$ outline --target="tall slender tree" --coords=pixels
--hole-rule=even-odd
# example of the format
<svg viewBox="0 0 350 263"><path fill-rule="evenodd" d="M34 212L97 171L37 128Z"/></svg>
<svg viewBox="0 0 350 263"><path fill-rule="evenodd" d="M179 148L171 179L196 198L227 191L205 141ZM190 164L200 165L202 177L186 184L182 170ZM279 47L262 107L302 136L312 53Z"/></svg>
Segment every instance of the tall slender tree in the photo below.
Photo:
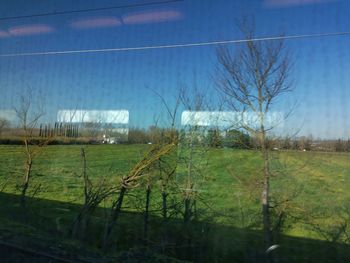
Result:
<svg viewBox="0 0 350 263"><path fill-rule="evenodd" d="M257 138L263 161L263 165L261 197L263 230L265 246L269 248L272 244L271 222L270 215L270 181L271 177L270 164L270 156L267 139L268 133L275 126L268 119L268 114L271 113L274 104L283 94L291 91L293 87L290 78L290 72L292 64L291 58L283 40L265 41L254 41L255 33L253 24L246 20L242 20L239 24L239 28L247 40L234 52L227 46L222 46L217 49L218 66L215 76L216 84L217 89L222 96L224 102L229 108L237 113L238 117L235 124L237 128L246 130L251 135Z"/></svg>
<svg viewBox="0 0 350 263"><path fill-rule="evenodd" d="M19 121L19 125L22 131L22 138L24 146L23 150L25 157L24 174L23 179L20 185L21 197L20 201L22 208L26 208L26 196L30 183L32 176L32 168L35 157L42 151L44 146L48 143L50 138L46 138L42 140L37 138L38 134L38 121L42 118L44 114L43 99L40 93L36 94L32 89L28 89L20 95L18 105L15 106L16 115Z"/></svg>

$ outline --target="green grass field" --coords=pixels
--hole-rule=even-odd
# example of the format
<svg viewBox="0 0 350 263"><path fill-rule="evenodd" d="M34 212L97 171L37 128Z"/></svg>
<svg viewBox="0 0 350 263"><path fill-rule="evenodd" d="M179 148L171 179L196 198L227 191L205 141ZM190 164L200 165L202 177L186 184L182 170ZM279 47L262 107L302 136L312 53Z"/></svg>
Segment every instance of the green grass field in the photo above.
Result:
<svg viewBox="0 0 350 263"><path fill-rule="evenodd" d="M271 182L272 204L276 206L277 213L283 210L287 214L283 230L284 236L297 237L318 240L327 240L331 242L347 243L347 224L350 220L349 204L350 196L350 155L337 153L293 152L277 152L271 152L271 164L273 175ZM259 203L260 189L261 160L259 152L250 150L210 149L201 159L201 172L195 178L198 201L199 220L222 226L255 231L259 230L260 207ZM54 202L58 201L73 205L83 204L83 189L81 173L82 163L80 153L81 146L71 146L48 146L35 158L33 166L33 178L28 194L30 198L36 188L35 198ZM120 176L125 175L136 162L141 159L150 146L146 145L90 145L85 147L87 158L88 172L94 183L103 177L112 185L118 184ZM19 195L16 185L20 183L25 161L21 146L0 146L0 183L3 193ZM142 212L142 201L138 201L145 192L142 186L130 192L124 205L124 211L135 212ZM154 188L151 203L153 217L160 216L160 197L157 180L154 178ZM66 217L67 222L74 217L76 210L72 209L62 210L63 211L46 213L46 217L55 220L59 217ZM181 177L185 167L180 163L175 179L180 191L174 194L174 199L181 200ZM1 211L2 215L6 215L6 209L11 209L8 203ZM4 216L1 225L7 220ZM223 239L230 240L228 236Z"/></svg>

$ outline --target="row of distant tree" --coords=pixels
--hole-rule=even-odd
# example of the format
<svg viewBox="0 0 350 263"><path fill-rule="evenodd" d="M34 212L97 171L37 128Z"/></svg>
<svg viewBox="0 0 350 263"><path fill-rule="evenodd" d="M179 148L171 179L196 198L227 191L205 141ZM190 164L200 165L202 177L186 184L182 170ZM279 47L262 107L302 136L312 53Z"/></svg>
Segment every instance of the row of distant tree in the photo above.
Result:
<svg viewBox="0 0 350 263"><path fill-rule="evenodd" d="M310 138L302 136L302 137L295 139L290 138L286 137L287 138L281 138L273 140L273 148L277 149L286 150L296 150L317 151L322 151L345 152L350 152L350 139L345 140L341 139L333 140L314 140Z"/></svg>
<svg viewBox="0 0 350 263"><path fill-rule="evenodd" d="M126 135L122 136L117 132L115 131L115 127L111 124L106 124L98 122L76 123L72 123L56 122L52 124L50 123L43 123L37 124L32 128L31 133L32 137L49 138L55 139L64 138L82 138L96 140L103 138L103 134L106 134L111 137L126 137ZM0 118L0 136L8 138L19 137L23 136L23 129L12 124L11 122L4 118ZM126 141L126 138L123 138L123 141Z"/></svg>
<svg viewBox="0 0 350 263"><path fill-rule="evenodd" d="M252 138L246 133L242 131L236 130L222 131L218 129L210 129L198 128L196 132L195 140L203 142L208 146L213 147L219 147L240 148L249 149L254 147L254 142ZM149 143L156 144L160 142L164 136L169 130L165 128L160 128L155 126L151 126L147 129L143 129L133 128L129 129L128 138L128 143L136 144L139 143ZM182 129L179 131L177 131L181 142L188 134L186 129Z"/></svg>
<svg viewBox="0 0 350 263"><path fill-rule="evenodd" d="M283 138L268 138L267 145L270 150L284 150L319 151L350 152L350 139L346 140L339 139L337 140L315 140L310 137L303 136L296 138L287 137ZM258 140L241 130L233 129L226 131L222 131L219 129L211 128L213 129L199 129L197 139L206 142L207 146L219 148L223 147L227 148L248 149L258 149L260 146ZM143 129L133 128L129 130L128 142L134 144L141 143L150 143L154 144L159 143L164 134L168 130L154 126L150 126L149 129ZM184 129L179 131L180 138L186 135L186 129Z"/></svg>
<svg viewBox="0 0 350 263"><path fill-rule="evenodd" d="M144 144L150 143L155 144L160 143L165 134L168 132L168 128L162 128L155 126L151 126L147 129L135 128L130 128L128 134L120 134L117 132L112 132L112 127L104 127L100 124L91 124L89 123L84 126L80 126L73 124L55 123L54 125L40 124L36 132L39 137L60 137L89 138L98 141L106 131L108 136L116 138L117 143ZM196 139L206 143L210 147L222 148L220 147L243 149L256 149L260 148L258 140L247 133L241 130L234 129L223 131L217 128L199 128L197 132L198 135ZM288 137L282 138L269 138L267 147L273 150L329 151L340 152L350 152L350 139L346 140L341 139L335 140L315 140L311 137L302 136L298 138L292 138ZM11 127L10 122L4 118L0 118L0 136L4 134L9 135L17 135L17 129ZM180 138L186 136L186 128L178 131Z"/></svg>

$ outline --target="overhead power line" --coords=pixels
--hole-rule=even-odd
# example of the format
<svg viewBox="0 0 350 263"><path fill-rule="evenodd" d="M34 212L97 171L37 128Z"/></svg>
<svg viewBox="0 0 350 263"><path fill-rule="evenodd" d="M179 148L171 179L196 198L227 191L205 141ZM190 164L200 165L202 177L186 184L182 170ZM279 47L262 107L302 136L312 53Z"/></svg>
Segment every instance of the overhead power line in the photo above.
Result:
<svg viewBox="0 0 350 263"><path fill-rule="evenodd" d="M49 12L45 13L34 14L26 15L12 16L4 17L0 17L0 21L9 20L40 17L49 16L61 15L79 13L91 12L102 11L117 9L128 8L142 7L156 5L158 5L167 4L184 1L182 0L167 0L163 1L156 1L143 3L124 5L114 6L95 8L81 9L66 11Z"/></svg>
<svg viewBox="0 0 350 263"><path fill-rule="evenodd" d="M275 41L273 40L289 40L298 39L313 38L324 37L341 36L345 36L350 35L350 31L344 32L332 32L328 33L308 34L300 35L278 36L265 37L249 39L228 40L224 40L203 42L187 43L181 44L157 45L150 46L128 47L113 48L95 49L67 50L59 51L30 52L24 53L18 53L0 54L0 57L12 57L29 56L52 55L70 54L93 53L120 52L131 51L140 51L156 49L169 49L176 48L197 47L218 45L231 44L236 44L250 42Z"/></svg>

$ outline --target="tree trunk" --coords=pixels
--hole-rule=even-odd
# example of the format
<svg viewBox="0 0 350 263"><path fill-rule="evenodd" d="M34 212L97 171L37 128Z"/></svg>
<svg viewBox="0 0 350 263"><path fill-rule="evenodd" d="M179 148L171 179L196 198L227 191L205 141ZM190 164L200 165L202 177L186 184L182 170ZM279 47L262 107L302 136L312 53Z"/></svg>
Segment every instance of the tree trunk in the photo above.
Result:
<svg viewBox="0 0 350 263"><path fill-rule="evenodd" d="M168 240L168 236L167 219L167 196L166 187L167 186L163 185L162 190L162 215L163 219L162 232L162 239L163 239L161 243L162 245L162 252L165 253Z"/></svg>
<svg viewBox="0 0 350 263"><path fill-rule="evenodd" d="M271 236L270 218L269 203L269 180L267 176L265 176L263 185L262 204L263 221L264 233L264 237L265 243L267 248L270 247L272 241Z"/></svg>
<svg viewBox="0 0 350 263"><path fill-rule="evenodd" d="M260 136L261 150L263 161L263 186L261 199L262 205L263 229L264 241L265 245L265 249L268 249L272 244L271 226L270 217L270 208L269 199L270 195L269 190L270 178L269 157L268 148L266 144L265 116L265 113L263 109L263 99L262 90L263 88L261 83L259 83L258 88L259 111L258 112L259 116L260 128Z"/></svg>
<svg viewBox="0 0 350 263"><path fill-rule="evenodd" d="M30 155L29 155L26 163L26 167L23 184L22 186L21 197L21 206L24 210L26 207L26 193L29 186L30 176L31 178L32 163L32 159Z"/></svg>
<svg viewBox="0 0 350 263"><path fill-rule="evenodd" d="M185 204L184 213L184 223L186 224L190 221L191 215L191 202L190 198L186 197L185 199L184 206Z"/></svg>
<svg viewBox="0 0 350 263"><path fill-rule="evenodd" d="M146 202L145 206L144 223L144 244L147 245L148 243L148 227L149 211L150 199L151 191L151 187L148 183L146 191Z"/></svg>
<svg viewBox="0 0 350 263"><path fill-rule="evenodd" d="M261 143L264 166L263 186L262 197L262 206L263 222L263 226L264 240L266 249L270 247L272 244L271 224L270 219L270 202L269 198L270 192L269 194L270 188L270 181L269 183L270 178L269 157L268 150L266 146L265 134L263 132Z"/></svg>
<svg viewBox="0 0 350 263"><path fill-rule="evenodd" d="M87 227L87 224L90 210L94 209L91 206L90 202L91 195L90 197L89 180L87 170L86 156L84 148L81 148L81 154L83 163L82 167L82 171L84 183L84 203L83 207L77 216L73 223L71 228L70 233L73 238L83 239L85 235L85 231Z"/></svg>
<svg viewBox="0 0 350 263"><path fill-rule="evenodd" d="M187 171L187 182L185 192L185 197L184 204L185 208L184 215L184 222L187 223L190 221L191 215L191 197L193 185L193 157L194 153L193 144L193 138L194 134L191 134L189 147L190 149Z"/></svg>
<svg viewBox="0 0 350 263"><path fill-rule="evenodd" d="M70 229L70 233L69 231L71 237L79 239L84 239L86 234L86 231L89 219L89 215L91 212L92 208L87 204L86 203L75 219Z"/></svg>
<svg viewBox="0 0 350 263"><path fill-rule="evenodd" d="M166 191L165 186L163 186L162 195L162 213L163 221L167 221L167 195L168 195Z"/></svg>
<svg viewBox="0 0 350 263"><path fill-rule="evenodd" d="M103 248L106 248L108 244L110 233L111 233L114 226L117 221L118 217L120 213L124 196L126 192L126 188L122 186L120 190L118 198L114 204L113 205L111 213L110 219L107 223L105 229L103 239Z"/></svg>
<svg viewBox="0 0 350 263"><path fill-rule="evenodd" d="M83 213L84 215L85 206L75 219L72 225L70 232L70 236L72 236L74 238L79 238L79 235L82 218L84 217Z"/></svg>

